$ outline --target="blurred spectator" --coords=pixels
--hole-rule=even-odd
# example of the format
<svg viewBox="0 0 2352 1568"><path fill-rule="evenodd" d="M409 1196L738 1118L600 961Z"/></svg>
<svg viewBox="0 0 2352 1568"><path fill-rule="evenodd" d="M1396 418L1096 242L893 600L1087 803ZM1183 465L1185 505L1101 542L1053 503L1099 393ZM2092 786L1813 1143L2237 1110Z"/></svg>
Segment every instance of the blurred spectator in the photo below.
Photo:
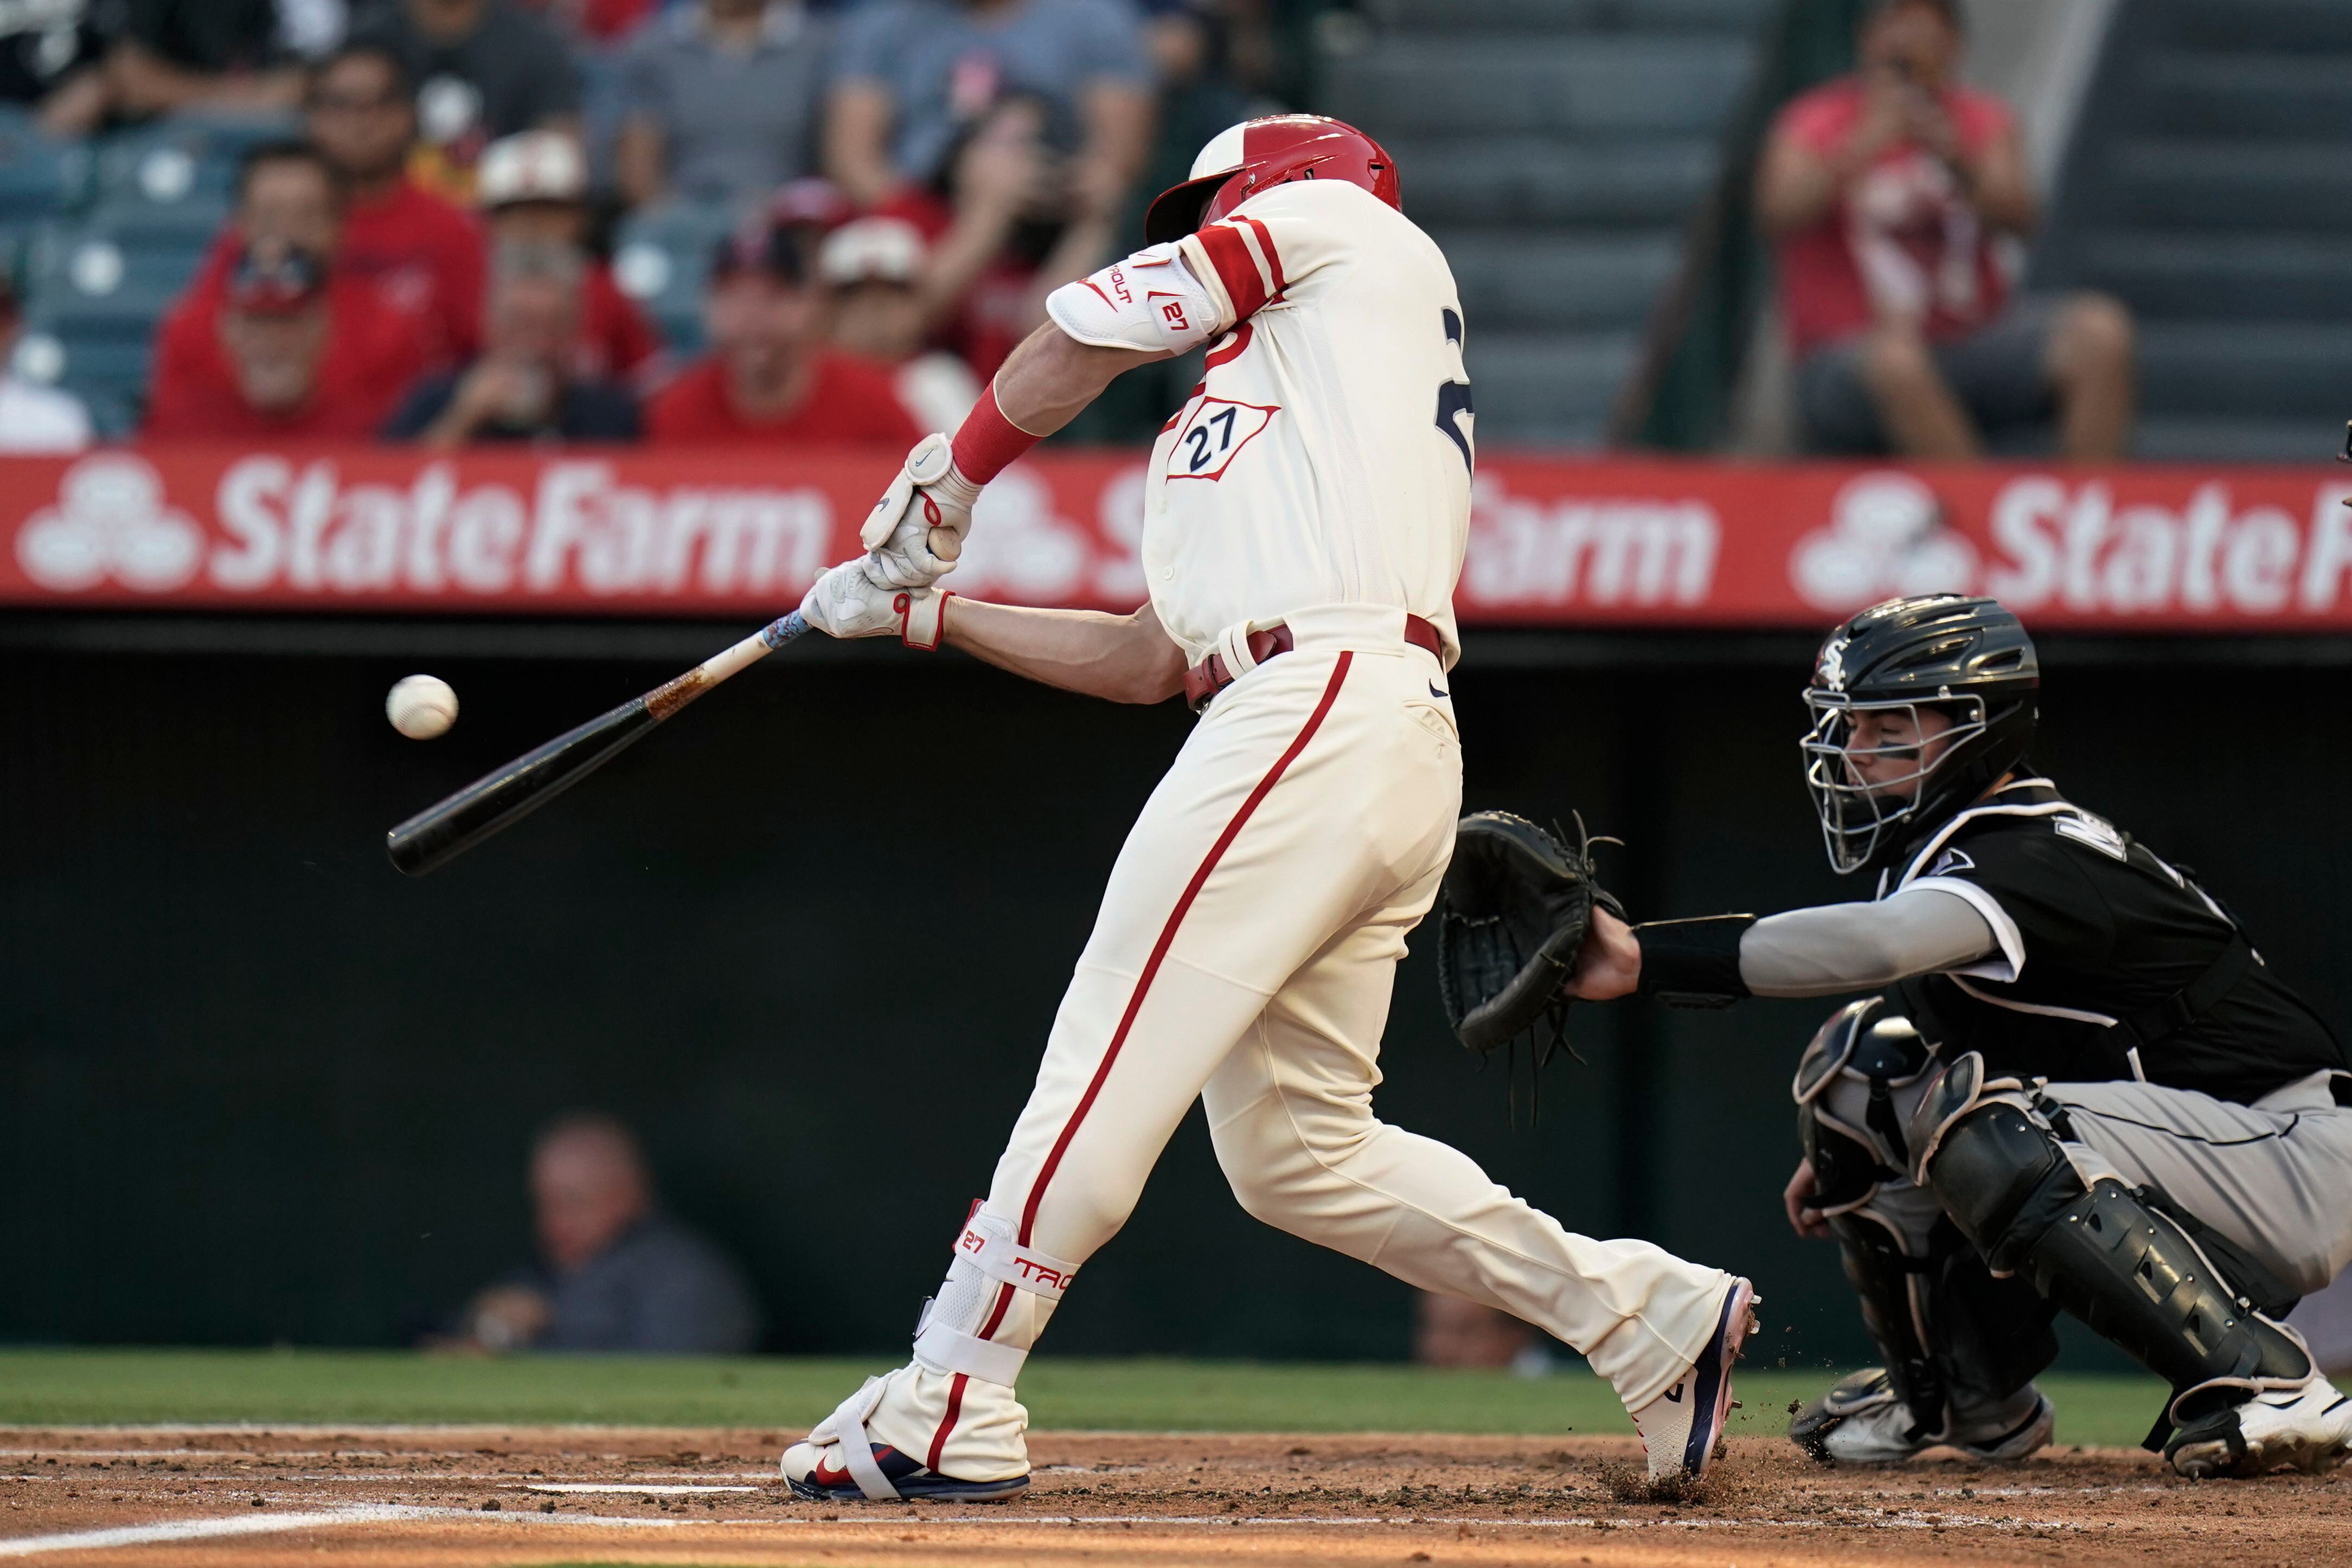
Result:
<svg viewBox="0 0 2352 1568"><path fill-rule="evenodd" d="M406 168L417 128L414 88L398 56L380 42L346 44L316 68L307 98L304 121L310 138L343 183L345 200L338 267L374 282L388 304L416 319L425 364L433 369L471 358L478 350L484 269L482 234L471 214L414 182Z"/></svg>
<svg viewBox="0 0 2352 1568"><path fill-rule="evenodd" d="M578 74L558 34L546 21L507 0L375 0L374 7L353 23L352 38L383 44L402 61L415 89L423 142L417 172L426 183L461 199L470 196L472 168L488 141L525 130L545 128L578 131L581 88Z"/></svg>
<svg viewBox="0 0 2352 1568"><path fill-rule="evenodd" d="M646 416L649 438L664 444L755 444L766 450L779 445L866 443L905 448L922 434L897 399L887 373L826 346L825 296L810 275L811 225L771 223L748 227L721 244L714 261L705 311L712 353L686 370L652 402Z"/></svg>
<svg viewBox="0 0 2352 1568"><path fill-rule="evenodd" d="M499 140L486 149L478 171L478 198L487 218L493 246L519 244L558 246L574 250L582 263L581 321L571 373L584 380L642 380L656 368L662 346L659 335L636 304L617 288L606 262L585 248L590 222L587 163L579 142L566 132L534 130Z"/></svg>
<svg viewBox="0 0 2352 1568"><path fill-rule="evenodd" d="M214 312L173 323L159 343L145 436L153 439L258 440L365 438L382 420L390 400L414 371L415 350L406 321L382 308L362 284L331 288L322 258L282 241L269 240L246 247L232 269Z"/></svg>
<svg viewBox="0 0 2352 1568"><path fill-rule="evenodd" d="M607 379L580 377L573 371L573 350L579 329L584 265L576 248L545 242L519 241L494 246L484 353L461 372L431 377L417 385L383 431L388 439L417 441L429 448L446 451L478 442L630 442L638 438L640 423L636 400L625 386Z"/></svg>
<svg viewBox="0 0 2352 1568"><path fill-rule="evenodd" d="M816 170L816 120L826 43L824 32L796 0L698 0L662 14L635 37L622 61L623 110L615 156L619 189L629 204L641 205L670 193L690 200L742 204Z"/></svg>
<svg viewBox="0 0 2352 1568"><path fill-rule="evenodd" d="M829 170L854 202L916 218L934 247L934 265L953 271L964 243L989 237L981 226L950 240L950 222L937 211L951 200L960 221L976 175L989 187L992 209L982 216L1005 229L982 266L959 348L978 373L992 373L1003 352L1043 319L1043 296L1107 260L1125 201L1147 152L1151 124L1150 67L1137 15L1119 0L876 0L845 20L827 109L825 152ZM974 150L985 150L986 172L971 168Z"/></svg>
<svg viewBox="0 0 2352 1568"><path fill-rule="evenodd" d="M121 0L121 21L103 63L109 100L115 114L140 119L192 109L269 110L289 108L300 99L303 74L282 30L279 0Z"/></svg>
<svg viewBox="0 0 2352 1568"><path fill-rule="evenodd" d="M10 368L0 371L0 454L21 455L75 452L89 444L93 434L91 419L82 401L67 391L30 381ZM0 366L9 365L20 322L16 267L0 267Z"/></svg>
<svg viewBox="0 0 2352 1568"><path fill-rule="evenodd" d="M1957 0L1880 0L1865 12L1857 40L1860 72L1807 93L1783 110L1769 141L1759 180L1759 219L1778 242L1782 308L1795 357L1799 416L1815 450L1960 458L1979 455L1986 434L2056 423L2059 448L2070 458L2113 458L2126 451L2133 415L2133 330L2123 307L2100 295L2012 299L1995 239L2032 229L2037 210L2010 110L1997 99L1961 85L1957 74L1964 43Z"/></svg>
<svg viewBox="0 0 2352 1568"><path fill-rule="evenodd" d="M1066 189L1067 204L1076 213L1107 212L1117 208L1139 166L1150 131L1150 66L1136 13L1116 0L874 0L845 20L828 110L827 157L835 181L861 205L878 203L901 183L926 183L941 174L961 135L1008 93L1030 94L1046 106L1045 143L1057 159L1045 175Z"/></svg>
<svg viewBox="0 0 2352 1568"><path fill-rule="evenodd" d="M34 110L42 130L58 138L80 137L96 130L107 110L108 94L103 62L105 40L92 16L99 0L50 0L0 8L0 99Z"/></svg>
<svg viewBox="0 0 2352 1568"><path fill-rule="evenodd" d="M874 214L845 225L827 236L820 253L819 272L828 290L833 342L855 355L895 367L892 382L899 402L922 430L954 431L980 396L981 383L962 360L943 349L922 349L929 333L923 283L927 250L920 233L905 219Z"/></svg>
<svg viewBox="0 0 2352 1568"><path fill-rule="evenodd" d="M1455 1368L1507 1368L1523 1375L1542 1375L1554 1370L1555 1361L1541 1334L1529 1324L1500 1310L1455 1296L1423 1291L1416 1298L1413 1346L1414 1362L1422 1365Z"/></svg>
<svg viewBox="0 0 2352 1568"><path fill-rule="evenodd" d="M541 1134L531 1154L530 1185L541 1263L519 1279L484 1291L467 1310L466 1340L485 1349L740 1354L756 1347L760 1328L758 1306L737 1267L712 1243L659 1211L643 1154L629 1130L608 1116L576 1114L560 1119Z"/></svg>
<svg viewBox="0 0 2352 1568"><path fill-rule="evenodd" d="M1085 275L1107 256L1116 223L1108 213L1071 220L1060 204L1061 192L1052 177L1053 156L1043 143L1049 108L1033 95L1014 94L997 100L962 132L941 175L926 186L901 186L877 212L913 223L929 247L920 287L924 325L984 379L1044 318L1044 298L1055 287Z"/></svg>

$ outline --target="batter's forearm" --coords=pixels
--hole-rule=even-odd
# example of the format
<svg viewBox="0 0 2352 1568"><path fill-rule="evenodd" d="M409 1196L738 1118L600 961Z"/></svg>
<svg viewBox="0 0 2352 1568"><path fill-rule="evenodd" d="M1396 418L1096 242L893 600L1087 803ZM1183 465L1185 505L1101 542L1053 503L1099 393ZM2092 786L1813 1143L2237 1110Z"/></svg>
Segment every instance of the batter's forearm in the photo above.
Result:
<svg viewBox="0 0 2352 1568"><path fill-rule="evenodd" d="M1181 652L1167 636L1149 604L1130 615L997 605L957 597L949 601L943 619L944 641L999 667L1052 686L1120 702L1145 704L1161 702L1181 690L1184 661Z"/></svg>
<svg viewBox="0 0 2352 1568"><path fill-rule="evenodd" d="M1012 423L1032 435L1044 436L1060 430L1123 371L1172 355L1079 343L1050 321L1033 331L1004 361L992 383L998 407Z"/></svg>
<svg viewBox="0 0 2352 1568"><path fill-rule="evenodd" d="M1882 987L1910 977L1950 970L1983 960L1998 952L1997 937L1983 915L1965 899L1936 888L1907 890L1884 901L1825 905L1791 911L1760 919L1743 933L1738 950L1740 977L1753 995L1777 997L1807 997L1842 994Z"/></svg>

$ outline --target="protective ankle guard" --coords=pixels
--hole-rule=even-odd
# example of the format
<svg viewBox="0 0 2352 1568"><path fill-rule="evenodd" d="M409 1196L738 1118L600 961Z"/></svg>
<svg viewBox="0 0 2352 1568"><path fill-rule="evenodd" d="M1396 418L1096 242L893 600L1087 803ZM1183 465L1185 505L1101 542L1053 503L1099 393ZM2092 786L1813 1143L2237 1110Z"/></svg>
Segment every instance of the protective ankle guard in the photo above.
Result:
<svg viewBox="0 0 2352 1568"><path fill-rule="evenodd" d="M1008 1386L1013 1385L1028 1353L1025 1348L982 1338L984 1323L998 1316L993 1304L1006 1286L1058 1302L1078 1267L1017 1242L1013 1224L975 1203L953 1249L954 1259L938 1297L926 1302L914 1342L914 1360L940 1374L962 1374Z"/></svg>

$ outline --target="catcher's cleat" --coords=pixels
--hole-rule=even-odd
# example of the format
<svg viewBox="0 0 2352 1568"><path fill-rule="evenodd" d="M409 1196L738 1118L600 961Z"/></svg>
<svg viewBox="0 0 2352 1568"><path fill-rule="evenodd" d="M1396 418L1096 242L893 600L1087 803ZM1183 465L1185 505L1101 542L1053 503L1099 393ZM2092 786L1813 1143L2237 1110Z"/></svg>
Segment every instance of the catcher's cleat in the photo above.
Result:
<svg viewBox="0 0 2352 1568"><path fill-rule="evenodd" d="M2054 1425L2054 1407L2034 1389L2022 1390L2021 1410L2005 1407L1979 1419L1963 1422L1948 1435L1926 1432L1895 1392L1885 1368L1869 1368L1845 1378L1790 1420L1790 1438L1820 1461L1851 1465L1891 1465L1938 1446L1954 1448L1982 1463L2021 1460L2050 1443Z"/></svg>
<svg viewBox="0 0 2352 1568"><path fill-rule="evenodd" d="M812 1501L904 1500L919 1498L976 1502L1003 1500L1026 1490L1030 1479L1027 1471L992 1480L968 1480L943 1474L891 1444L874 1440L866 1427L895 1378L906 1375L868 1378L863 1386L782 1455L780 1469L794 1497Z"/></svg>
<svg viewBox="0 0 2352 1568"><path fill-rule="evenodd" d="M1759 1302L1748 1280L1733 1278L1716 1327L1690 1370L1667 1391L1632 1414L1647 1453L1648 1474L1652 1482L1695 1481L1704 1477L1718 1456L1722 1431L1732 1405L1732 1367L1757 1325L1754 1309Z"/></svg>
<svg viewBox="0 0 2352 1568"><path fill-rule="evenodd" d="M2315 1475L2341 1465L2352 1452L2352 1398L2340 1394L2326 1378L2315 1375L2299 1388L2266 1392L2193 1422L2178 1432L2166 1446L2165 1454L2177 1472L2188 1478L2252 1477L2289 1466Z"/></svg>

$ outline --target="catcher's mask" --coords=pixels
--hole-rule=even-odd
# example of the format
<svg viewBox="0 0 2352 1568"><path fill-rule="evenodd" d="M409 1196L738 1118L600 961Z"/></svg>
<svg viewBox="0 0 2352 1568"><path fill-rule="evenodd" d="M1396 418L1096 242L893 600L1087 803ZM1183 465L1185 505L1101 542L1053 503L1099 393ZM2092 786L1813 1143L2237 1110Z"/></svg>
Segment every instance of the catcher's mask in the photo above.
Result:
<svg viewBox="0 0 2352 1568"><path fill-rule="evenodd" d="M1977 800L2021 762L2034 730L2039 674L2035 648L2016 617L1993 600L1955 594L1889 601L1864 611L1836 629L1823 643L1804 697L1812 722L1801 742L1806 784L1813 800L1832 867L1840 874L1891 864L1907 846ZM1856 718L1864 714L1904 715L1913 738L1899 744L1855 746ZM1875 758L1910 762L1911 767L1866 778L1858 765ZM1923 735L1923 710L1937 709L1951 722L1937 736Z"/></svg>

